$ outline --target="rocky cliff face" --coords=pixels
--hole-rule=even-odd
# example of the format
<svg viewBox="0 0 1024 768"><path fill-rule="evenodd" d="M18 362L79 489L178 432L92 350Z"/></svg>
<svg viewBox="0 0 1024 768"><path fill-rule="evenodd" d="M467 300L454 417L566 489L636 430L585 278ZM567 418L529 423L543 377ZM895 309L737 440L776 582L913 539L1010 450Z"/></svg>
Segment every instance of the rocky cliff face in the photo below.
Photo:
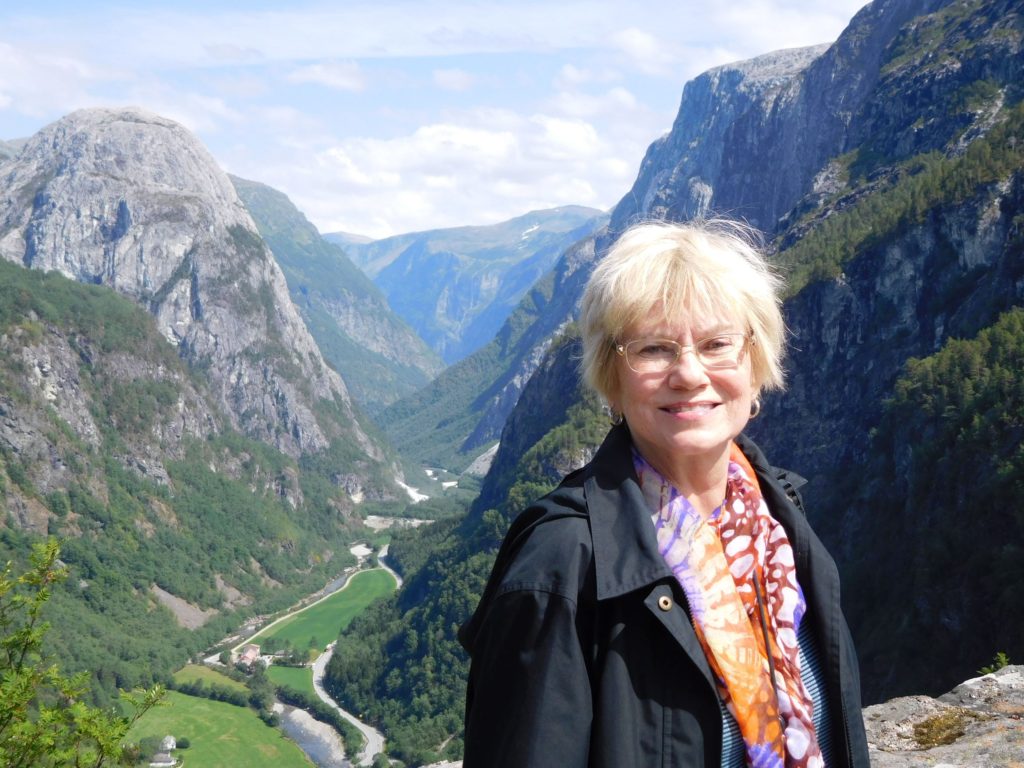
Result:
<svg viewBox="0 0 1024 768"><path fill-rule="evenodd" d="M0 256L33 269L54 270L80 281L108 286L140 303L154 315L163 334L193 366L207 368L213 392L234 426L292 455L325 449L332 440L351 441L372 463L383 459L383 450L368 437L355 418L345 383L326 363L290 301L284 278L227 178L196 139L176 123L138 110L80 110L37 133L15 158L0 168Z"/></svg>
<svg viewBox="0 0 1024 768"><path fill-rule="evenodd" d="M878 86L900 30L913 19L943 6L942 0L878 0L860 11L835 44L772 54L708 71L685 86L678 118L670 134L650 147L634 187L613 212L612 226L618 229L639 217L684 219L716 211L743 218L767 232L775 232L779 219L809 192L829 160L855 147L883 127L864 117L883 111L899 116L909 127L920 117L910 101L879 102ZM903 94L905 82L888 95Z"/></svg>

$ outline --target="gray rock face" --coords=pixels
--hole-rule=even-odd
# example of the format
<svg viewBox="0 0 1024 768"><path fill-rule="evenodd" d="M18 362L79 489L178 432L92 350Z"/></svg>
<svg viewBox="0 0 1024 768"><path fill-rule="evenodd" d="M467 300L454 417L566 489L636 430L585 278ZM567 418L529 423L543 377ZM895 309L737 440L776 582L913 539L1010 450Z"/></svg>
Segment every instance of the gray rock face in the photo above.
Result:
<svg viewBox="0 0 1024 768"><path fill-rule="evenodd" d="M670 134L650 147L634 187L613 212L612 229L620 229L639 217L685 219L715 211L743 218L767 232L776 232L780 220L807 192L830 159L847 152L881 130L909 129L918 116L910 103L889 113L900 117L886 126L876 124L878 115L897 104L876 101L878 84L899 79L881 70L898 30L913 19L947 4L941 0L877 0L860 11L834 45L782 51L709 71L685 86L679 114Z"/></svg>
<svg viewBox="0 0 1024 768"><path fill-rule="evenodd" d="M164 462L183 458L185 438L203 438L221 431L221 417L209 404L204 393L197 390L177 359L166 361L91 347L83 338L67 335L62 328L38 326L36 335L21 328L0 335L0 349L5 387L0 396L0 452L19 465L34 490L31 494L11 482L0 493L0 506L12 511L18 526L45 535L53 513L35 497L65 490L86 475L98 497L107 497L97 467L106 449L98 416L106 411L97 387L97 370L101 370L104 381L131 384L166 385L174 400L142 415L142 425L124 425L111 458L160 485L170 482Z"/></svg>
<svg viewBox="0 0 1024 768"><path fill-rule="evenodd" d="M827 44L769 53L747 61L712 68L685 85L677 118L669 134L655 142L648 150L633 188L614 210L611 225L613 229L620 229L639 218L666 218L676 220L703 216L730 203L719 191L724 167L732 161L726 151L735 133L737 122L750 112L766 118L780 98L793 98L791 88L797 77L828 49Z"/></svg>
<svg viewBox="0 0 1024 768"><path fill-rule="evenodd" d="M161 331L192 365L208 367L212 390L235 426L293 456L325 448L334 438L350 439L376 460L383 454L359 426L352 413L348 393L340 377L328 367L289 299L286 282L227 178L199 142L178 124L139 110L92 109L76 112L38 132L15 158L0 167L0 256L35 269L56 270L76 280L109 286L146 307L157 319Z"/></svg>
<svg viewBox="0 0 1024 768"><path fill-rule="evenodd" d="M864 712L873 768L909 768L942 766L946 768L1016 768L1024 763L1024 666L1009 666L985 676L969 680L937 699L923 696L903 697L865 708Z"/></svg>

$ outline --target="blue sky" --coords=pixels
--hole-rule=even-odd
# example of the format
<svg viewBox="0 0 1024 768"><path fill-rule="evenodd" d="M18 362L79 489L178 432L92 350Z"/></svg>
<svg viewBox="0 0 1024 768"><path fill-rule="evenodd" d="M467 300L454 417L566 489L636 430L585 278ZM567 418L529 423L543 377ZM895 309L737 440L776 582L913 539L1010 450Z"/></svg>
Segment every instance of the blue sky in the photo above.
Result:
<svg viewBox="0 0 1024 768"><path fill-rule="evenodd" d="M774 50L833 41L864 2L860 0L735 0L731 3L620 0L484 2L480 0L346 0L330 2L213 1L145 2L37 2L0 4L0 140L25 137L77 107L135 105L179 121L196 133L227 171L283 190L322 232L345 231L376 237L441 227L498 222L535 209L572 203L609 209L630 189L647 146L671 127L684 83L708 68Z"/></svg>

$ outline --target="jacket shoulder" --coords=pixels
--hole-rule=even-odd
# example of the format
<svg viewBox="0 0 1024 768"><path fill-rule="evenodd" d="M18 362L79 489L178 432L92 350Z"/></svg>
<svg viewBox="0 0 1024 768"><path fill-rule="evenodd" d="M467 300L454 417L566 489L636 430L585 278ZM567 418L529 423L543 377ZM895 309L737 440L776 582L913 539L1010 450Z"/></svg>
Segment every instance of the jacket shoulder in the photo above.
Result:
<svg viewBox="0 0 1024 768"><path fill-rule="evenodd" d="M526 589L550 592L575 600L593 558L593 544L583 488L582 473L573 473L557 488L537 501L515 519L506 537L508 545L497 594Z"/></svg>

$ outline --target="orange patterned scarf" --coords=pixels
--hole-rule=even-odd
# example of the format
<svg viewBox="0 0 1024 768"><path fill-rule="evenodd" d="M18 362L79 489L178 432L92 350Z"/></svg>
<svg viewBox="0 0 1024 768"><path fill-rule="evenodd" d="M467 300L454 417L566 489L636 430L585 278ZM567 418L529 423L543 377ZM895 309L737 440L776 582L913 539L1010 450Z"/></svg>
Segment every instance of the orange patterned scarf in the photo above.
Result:
<svg viewBox="0 0 1024 768"><path fill-rule="evenodd" d="M797 580L793 551L783 527L770 516L757 485L754 472L736 444L731 445L726 496L723 505L704 521L685 497L634 451L634 463L656 527L659 550L686 594L695 629L717 679L720 696L738 724L752 768L823 768L824 764L814 731L811 698L801 679L797 631L807 605Z"/></svg>

